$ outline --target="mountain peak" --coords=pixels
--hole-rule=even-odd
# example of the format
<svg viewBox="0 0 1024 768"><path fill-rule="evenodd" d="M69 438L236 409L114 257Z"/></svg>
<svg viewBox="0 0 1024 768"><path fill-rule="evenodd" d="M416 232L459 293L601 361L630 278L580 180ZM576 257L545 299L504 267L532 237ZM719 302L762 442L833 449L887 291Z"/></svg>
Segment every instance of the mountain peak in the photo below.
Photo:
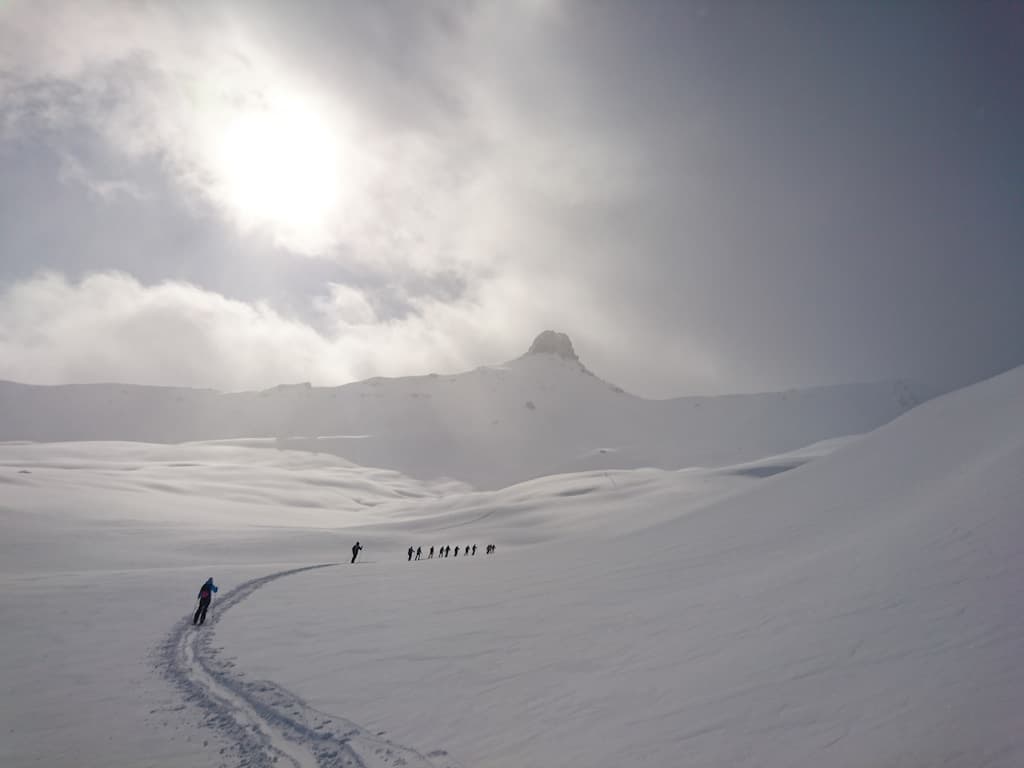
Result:
<svg viewBox="0 0 1024 768"><path fill-rule="evenodd" d="M536 337L530 347L527 354L553 354L579 363L579 359L567 334L551 330L545 330Z"/></svg>

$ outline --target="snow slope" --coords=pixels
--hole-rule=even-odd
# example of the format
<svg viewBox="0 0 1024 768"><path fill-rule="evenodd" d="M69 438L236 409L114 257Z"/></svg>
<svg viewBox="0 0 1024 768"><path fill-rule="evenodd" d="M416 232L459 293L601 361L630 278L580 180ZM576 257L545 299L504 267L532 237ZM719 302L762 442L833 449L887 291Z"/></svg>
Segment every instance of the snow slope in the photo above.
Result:
<svg viewBox="0 0 1024 768"><path fill-rule="evenodd" d="M483 542L502 535L516 516L530 530L534 514L561 519L561 535L542 536L530 546L483 559L381 564L374 570L323 570L276 583L226 618L218 636L248 675L273 679L319 710L357 712L364 727L385 729L402 743L443 746L467 765L915 766L1018 766L1024 763L1024 677L1018 657L1024 642L1024 368L932 402L824 458L693 509L678 501L687 473L665 476L662 492L642 494L597 487L562 504L522 510L510 503L511 488L478 503L494 513L457 528L420 529L409 541ZM600 535L572 532L576 512L601 515Z"/></svg>
<svg viewBox="0 0 1024 768"><path fill-rule="evenodd" d="M328 455L269 451L246 443L152 446L122 443L0 446L0 618L3 626L0 764L18 766L238 765L495 766L1018 766L1024 763L1024 677L1018 658L1024 643L1024 473L1024 368L922 405L865 437L720 469L602 471L548 477L491 492L471 492L456 484L426 484L392 472L359 468ZM223 587L212 624L198 633L180 621L201 580L212 573ZM498 543L496 555L407 563L405 547ZM347 548L356 537L366 545L362 564L347 565ZM291 569L340 561L345 564L287 574Z"/></svg>
<svg viewBox="0 0 1024 768"><path fill-rule="evenodd" d="M659 496L694 506L705 496L751 486L758 481L746 474L683 472L687 483L665 483L672 474L658 471L600 472L541 480L508 490L502 498L509 515L488 505L494 494L469 493L454 484L424 484L392 472L356 467L334 457L262 449L243 443L152 445L134 443L0 444L0 623L4 628L0 676L6 683L0 699L0 766L264 765L269 758L263 740L239 737L255 726L271 746L284 738L273 724L252 723L255 704L230 680L217 682L217 694L204 693L203 684L226 666L179 622L206 575L215 575L223 589L212 611L213 621L223 616L234 586L314 563L345 561L355 538L366 545L359 564L370 574L401 557L410 534L425 528L460 531L487 514L504 551L588 530L598 536L611 507L589 508L586 489L602 484L625 500ZM346 734L355 726L340 713L316 713L304 707L305 714ZM296 698L268 683L250 695ZM409 763L416 750L400 744L383 747ZM363 733L362 745L382 742L375 731ZM548 513L555 507L572 516L562 521ZM427 765L456 764L434 756ZM783 463L810 460L803 453Z"/></svg>
<svg viewBox="0 0 1024 768"><path fill-rule="evenodd" d="M369 380L340 387L283 386L262 392L223 394L212 391L108 384L43 387L0 382L0 440L66 441L103 440L169 443L244 437L274 438L263 445L336 454L363 466L385 467L425 480L449 476L486 490L553 473L612 468L714 466L733 464L789 451L824 439L867 432L926 399L922 389L902 382L835 386L779 393L651 401L630 395L594 376L578 361L566 336L564 347L536 343L530 353L508 363L454 375Z"/></svg>

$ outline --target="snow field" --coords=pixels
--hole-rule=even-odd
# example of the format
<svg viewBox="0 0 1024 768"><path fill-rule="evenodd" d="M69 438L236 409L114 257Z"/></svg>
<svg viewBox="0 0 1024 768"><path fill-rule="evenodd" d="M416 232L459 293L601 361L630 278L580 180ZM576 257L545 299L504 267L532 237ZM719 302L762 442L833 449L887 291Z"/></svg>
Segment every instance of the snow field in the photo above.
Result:
<svg viewBox="0 0 1024 768"><path fill-rule="evenodd" d="M351 542L360 537L367 548L351 573L402 560L409 541L429 536L453 544L484 524L502 546L493 563L505 552L589 530L598 533L611 517L621 517L613 505L590 505L589 497L602 487L610 499L672 494L696 502L703 493L753 485L752 479L699 472L666 473L655 470L551 478L495 493L455 494L441 498L437 489L391 472L355 467L335 458L232 446L92 443L0 446L3 496L0 508L0 607L5 639L0 669L10 691L0 701L6 737L0 740L0 764L66 766L201 765L220 765L237 745L222 729L201 727L202 718L154 668L154 650L164 644L169 627L193 608L195 591L208 574L223 587L211 610L219 617L221 601L236 583L311 562L348 561ZM349 528L324 524L359 509L363 526ZM245 495L260 487L274 491L263 505L253 504ZM277 496L304 501L298 506L280 508ZM621 520L621 526L647 525L652 521ZM561 520L548 514L553 504L562 508ZM679 487L665 486L671 476ZM438 565L462 563L462 557Z"/></svg>
<svg viewBox="0 0 1024 768"><path fill-rule="evenodd" d="M1018 371L927 405L825 458L691 510L665 514L668 498L654 494L609 502L610 488L592 492L588 505L610 505L600 529L607 535L617 519L655 521L611 536L568 535L479 559L408 564L401 555L371 568L313 573L269 586L260 602L249 603L227 618L219 634L248 674L274 680L323 711L358 711L365 728L386 730L396 741L427 747L440 743L466 765L622 766L634 764L716 766L1016 766L1024 760L1024 677L1017 660L1024 643L1024 518L1018 501L1024 492L1024 410L1020 406L1024 372ZM463 541L488 540L487 518L458 531Z"/></svg>
<svg viewBox="0 0 1024 768"><path fill-rule="evenodd" d="M274 757L297 764L381 766L663 766L1018 766L1024 762L1024 677L1017 659L1024 644L1024 514L1024 368L928 403L865 437L719 469L589 471L539 479L488 493L450 482L427 483L327 456L254 447L249 441L171 446L105 443L0 446L0 617L3 628L0 764L13 766L264 765ZM222 590L201 636L181 624L203 579L213 574ZM480 545L476 557L407 563L407 546ZM181 692L182 676L214 691L212 708ZM341 566L279 576L280 571L337 560ZM166 675L169 646L186 660L177 674ZM366 546L356 567L346 564L356 538Z"/></svg>

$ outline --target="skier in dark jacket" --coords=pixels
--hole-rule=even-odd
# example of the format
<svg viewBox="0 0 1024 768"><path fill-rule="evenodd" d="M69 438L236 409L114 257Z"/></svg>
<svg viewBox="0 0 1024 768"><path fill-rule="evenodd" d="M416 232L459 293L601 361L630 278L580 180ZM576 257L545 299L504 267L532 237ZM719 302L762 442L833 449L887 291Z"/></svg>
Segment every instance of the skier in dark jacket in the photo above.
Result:
<svg viewBox="0 0 1024 768"><path fill-rule="evenodd" d="M202 586L198 594L199 605L193 617L193 624L203 624L205 620L210 603L212 599L212 594L218 592L218 587L215 585L211 576Z"/></svg>
<svg viewBox="0 0 1024 768"><path fill-rule="evenodd" d="M355 545L352 548L352 556L351 563L355 564L358 554L362 548L361 544L357 541Z"/></svg>
<svg viewBox="0 0 1024 768"><path fill-rule="evenodd" d="M410 546L408 550L408 560L411 561L413 556L414 550L412 546Z"/></svg>

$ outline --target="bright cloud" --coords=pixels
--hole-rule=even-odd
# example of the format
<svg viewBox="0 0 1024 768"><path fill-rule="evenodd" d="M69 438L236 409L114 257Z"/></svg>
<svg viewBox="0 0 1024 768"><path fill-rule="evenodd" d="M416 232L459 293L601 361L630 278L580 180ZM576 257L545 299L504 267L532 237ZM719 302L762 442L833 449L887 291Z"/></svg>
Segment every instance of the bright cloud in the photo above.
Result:
<svg viewBox="0 0 1024 768"><path fill-rule="evenodd" d="M10 74L0 88L9 126L20 121L30 129L43 113L50 126L82 124L104 137L114 150L136 158L160 157L185 196L199 196L245 234L260 233L297 254L345 259L387 271L429 271L491 262L491 253L478 247L481 235L473 221L486 221L530 196L542 195L572 204L622 185L621 150L612 153L593 130L567 143L569 126L552 123L552 114L522 105L532 124L495 94L505 91L505 70L471 64L519 23L538 24L558 18L550 4L481 8L465 14L455 34L426 26L420 33L449 49L438 66L451 108L425 121L422 115L387 116L354 81L361 73L303 64L296 40L280 42L229 4L218 4L215 11L126 3L87 8L75 3L18 3L5 20L0 69ZM417 86L400 75L374 76L399 101ZM45 30L42 50L23 43ZM17 103L30 90L36 101Z"/></svg>
<svg viewBox="0 0 1024 768"><path fill-rule="evenodd" d="M462 367L521 351L534 333L549 325L572 330L578 344L607 324L586 310L593 297L574 271L576 245L542 211L620 198L627 193L632 176L627 153L609 146L598 130L547 106L529 103L524 82L547 76L538 63L519 62L512 71L492 54L547 25L564 25L558 2L482 5L438 21L428 14L413 33L426 52L409 52L415 73L385 72L367 66L368 55L325 59L316 23L280 34L271 14L242 14L229 3L201 15L187 8L114 2L96 9L61 2L17 3L0 30L0 69L12 74L0 87L0 103L9 133L47 126L59 140L67 129L90 129L125 159L158 159L184 199L215 211L243 236L261 236L299 255L335 259L380 275L405 309L397 320L362 288L334 283L306 299L323 320L316 329L260 303L235 302L200 287L170 282L147 287L125 274L99 274L75 284L54 273L10 287L0 309L8 320L2 376L46 382L105 379L237 387L269 386L289 379L335 383L366 375L418 373L433 367ZM92 177L69 148L62 147L68 178L104 198L133 189L129 183ZM455 296L425 295L419 286L436 284L439 274L462 286ZM95 354L79 354L88 337L106 349ZM31 47L23 42L45 28L44 45ZM33 331L27 315L46 320ZM362 20L372 32L382 19ZM338 41L342 55L356 42Z"/></svg>
<svg viewBox="0 0 1024 768"><path fill-rule="evenodd" d="M331 322L325 333L297 319L286 317L268 306L232 300L190 284L169 282L147 287L124 273L95 274L76 284L57 274L46 273L16 284L0 293L0 378L36 383L104 381L212 387L229 390L269 387L284 382L309 381L326 386L377 375L413 375L435 370L456 371L474 367L482 361L499 362L494 350L508 350L507 355L522 353L536 329L524 316L493 311L492 307L519 306L527 317L545 305L558 306L542 285L533 290L515 280L488 282L470 300L453 303L421 299L414 302L413 312L400 321L379 322L367 296L350 287L335 284L317 306ZM574 308L565 306L549 315L553 324L564 328ZM577 307L590 300L579 291ZM464 340L459 345L450 344L452 337Z"/></svg>

